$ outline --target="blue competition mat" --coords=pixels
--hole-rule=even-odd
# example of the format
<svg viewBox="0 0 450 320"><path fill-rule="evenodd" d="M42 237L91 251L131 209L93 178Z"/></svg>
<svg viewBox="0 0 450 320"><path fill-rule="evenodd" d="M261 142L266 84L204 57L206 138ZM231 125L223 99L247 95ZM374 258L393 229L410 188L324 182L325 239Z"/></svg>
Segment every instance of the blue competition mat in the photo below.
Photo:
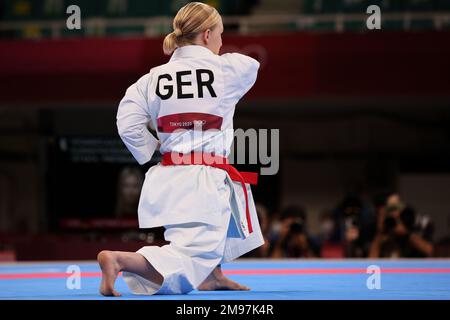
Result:
<svg viewBox="0 0 450 320"><path fill-rule="evenodd" d="M62 300L85 299L89 300L100 299L141 299L194 300L198 299L219 300L250 300L254 299L269 300L281 299L286 300L345 300L370 299L401 300L429 299L433 300L450 299L450 260L290 260L240 260L222 266L224 273L232 279L252 288L252 291L220 291L208 292L194 291L186 295L171 295L137 296L130 293L123 279L119 276L115 288L124 295L119 298L106 298L98 294L100 279L100 270L96 262L21 263L0 264L0 299L53 299ZM69 289L67 285L69 273L67 273L69 265L77 265L81 273L79 289ZM380 271L379 277L367 272L367 268L372 265L378 267Z"/></svg>

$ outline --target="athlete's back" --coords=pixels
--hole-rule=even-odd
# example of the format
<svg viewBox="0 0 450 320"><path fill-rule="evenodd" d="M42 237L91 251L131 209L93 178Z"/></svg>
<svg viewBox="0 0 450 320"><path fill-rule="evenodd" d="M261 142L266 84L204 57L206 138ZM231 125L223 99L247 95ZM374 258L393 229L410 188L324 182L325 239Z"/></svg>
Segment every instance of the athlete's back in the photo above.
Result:
<svg viewBox="0 0 450 320"><path fill-rule="evenodd" d="M213 153L228 157L233 138L233 121L234 108L239 99L250 89L256 79L259 63L254 59L238 53L225 54L221 56L213 54L209 49L196 45L190 45L176 49L168 63L154 68L130 87L120 104L117 120L120 135L140 163L144 163L150 159L149 149L140 145L144 145L148 135L144 128L130 127L130 124L143 124L150 119L157 132L161 145L161 153L171 152L188 153L193 151Z"/></svg>

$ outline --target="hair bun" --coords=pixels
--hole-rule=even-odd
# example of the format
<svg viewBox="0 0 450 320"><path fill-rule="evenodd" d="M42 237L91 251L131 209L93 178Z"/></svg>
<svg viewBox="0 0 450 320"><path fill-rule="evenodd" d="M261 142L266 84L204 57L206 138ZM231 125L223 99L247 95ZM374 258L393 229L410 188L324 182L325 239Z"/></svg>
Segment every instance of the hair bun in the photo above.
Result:
<svg viewBox="0 0 450 320"><path fill-rule="evenodd" d="M217 25L222 23L220 15L215 8L207 4L200 2L189 2L180 9L178 11L172 23L172 31L164 38L163 45L163 50L166 55L171 55L177 47L185 45L193 44L196 36L208 29L212 29Z"/></svg>

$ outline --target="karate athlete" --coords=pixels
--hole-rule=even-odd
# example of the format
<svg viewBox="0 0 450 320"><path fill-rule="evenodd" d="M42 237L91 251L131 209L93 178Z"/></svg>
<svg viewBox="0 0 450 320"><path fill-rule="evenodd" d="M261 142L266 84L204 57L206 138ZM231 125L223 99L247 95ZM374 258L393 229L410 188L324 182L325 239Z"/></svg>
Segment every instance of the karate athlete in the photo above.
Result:
<svg viewBox="0 0 450 320"><path fill-rule="evenodd" d="M101 251L97 257L102 271L101 294L109 296L120 296L113 286L120 271L133 294L185 294L195 289L204 290L250 290L222 275L220 264L234 259L264 244L257 216L250 185L256 183L256 174L239 172L227 162L233 139L233 117L235 105L252 86L256 80L259 64L255 59L236 53L218 55L222 42L221 35L223 31L222 19L216 9L203 3L193 2L186 5L180 9L173 21L174 31L165 38L163 48L167 55L173 54L168 63L153 68L128 89L118 108L117 119L118 132L125 145L140 164L148 163L159 144L163 157L160 163L150 168L146 174L138 208L139 226L145 228L165 226L164 237L170 244L162 246L146 246L135 252ZM158 140L145 127L149 124L157 130Z"/></svg>

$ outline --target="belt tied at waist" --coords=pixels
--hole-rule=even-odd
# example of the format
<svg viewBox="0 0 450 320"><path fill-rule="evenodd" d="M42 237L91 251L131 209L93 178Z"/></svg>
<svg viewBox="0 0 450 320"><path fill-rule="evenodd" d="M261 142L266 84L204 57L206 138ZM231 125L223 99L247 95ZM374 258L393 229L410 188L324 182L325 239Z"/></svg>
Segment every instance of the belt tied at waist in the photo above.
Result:
<svg viewBox="0 0 450 320"><path fill-rule="evenodd" d="M174 152L164 153L161 164L164 166L177 165L206 165L225 170L233 181L237 181L241 183L244 193L246 204L246 217L249 233L253 233L249 208L247 188L246 189L245 182L256 186L258 178L258 173L248 172L239 172L234 166L230 165L227 158L208 153L196 152L184 154Z"/></svg>

